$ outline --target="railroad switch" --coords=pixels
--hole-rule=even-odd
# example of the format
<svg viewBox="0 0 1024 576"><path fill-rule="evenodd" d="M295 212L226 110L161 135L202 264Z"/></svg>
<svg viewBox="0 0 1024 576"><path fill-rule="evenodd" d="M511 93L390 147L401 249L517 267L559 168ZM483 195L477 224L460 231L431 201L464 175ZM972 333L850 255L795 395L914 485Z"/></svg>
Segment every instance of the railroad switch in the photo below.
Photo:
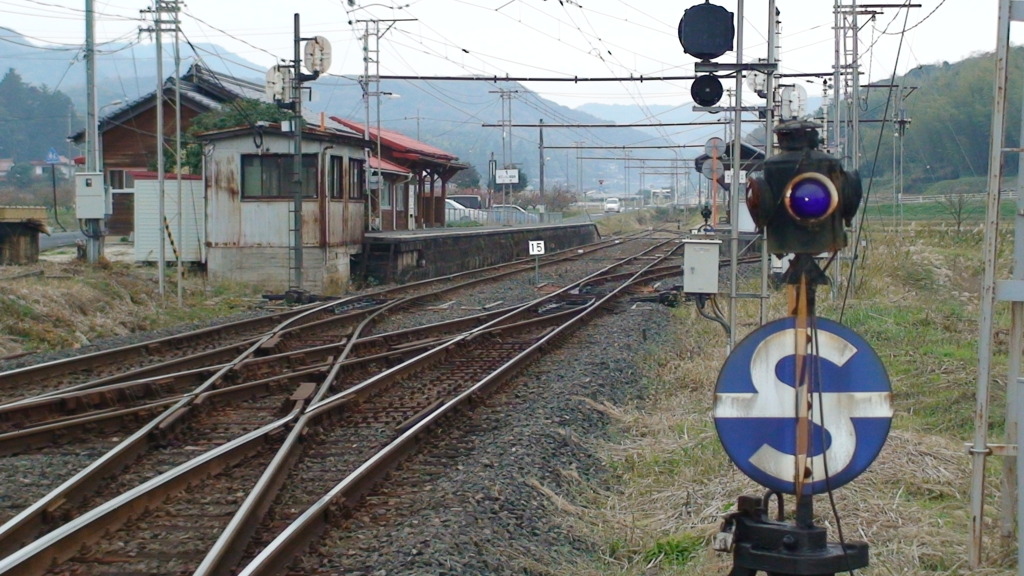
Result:
<svg viewBox="0 0 1024 576"><path fill-rule="evenodd" d="M661 304L670 307L675 308L683 301L681 291L681 287L676 286L668 290L658 292L654 294L639 296L634 296L630 298L630 302L649 302Z"/></svg>

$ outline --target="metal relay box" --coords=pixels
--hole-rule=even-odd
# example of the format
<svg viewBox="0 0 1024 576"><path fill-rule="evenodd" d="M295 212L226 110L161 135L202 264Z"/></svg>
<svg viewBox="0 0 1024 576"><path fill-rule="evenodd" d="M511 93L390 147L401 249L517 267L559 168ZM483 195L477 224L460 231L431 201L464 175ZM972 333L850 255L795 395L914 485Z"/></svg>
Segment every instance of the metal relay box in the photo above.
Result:
<svg viewBox="0 0 1024 576"><path fill-rule="evenodd" d="M688 294L717 294L719 290L719 269L721 240L689 239L684 241L683 266L683 291Z"/></svg>
<svg viewBox="0 0 1024 576"><path fill-rule="evenodd" d="M103 174L99 172L81 172L75 174L75 195L76 219L95 219L102 220L109 213L103 180Z"/></svg>

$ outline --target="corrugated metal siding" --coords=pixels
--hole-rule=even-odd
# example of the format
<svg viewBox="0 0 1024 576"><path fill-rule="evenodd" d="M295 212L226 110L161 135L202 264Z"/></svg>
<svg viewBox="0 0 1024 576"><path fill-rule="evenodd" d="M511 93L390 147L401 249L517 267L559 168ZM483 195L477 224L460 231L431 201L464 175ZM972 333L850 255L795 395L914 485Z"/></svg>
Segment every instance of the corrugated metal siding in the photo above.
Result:
<svg viewBox="0 0 1024 576"><path fill-rule="evenodd" d="M242 199L240 164L242 155L255 153L251 137L235 137L217 140L207 170L207 228L209 253L207 268L210 279L227 279L258 284L270 290L287 289L289 278L289 255L293 237L292 198ZM320 175L318 197L303 200L302 213L304 287L314 291L329 289L333 293L343 289L349 281L349 258L361 250L365 228L364 221L365 209L363 199L325 199L324 165L317 170ZM348 158L363 158L363 149L340 144L325 149L323 142L303 140L304 153L316 153L319 163L328 165L332 156L347 158L343 164L348 171ZM288 136L266 133L261 151L267 154L291 154L293 142Z"/></svg>
<svg viewBox="0 0 1024 576"><path fill-rule="evenodd" d="M181 183L181 212L184 217L180 220L181 234L179 238L178 193L178 183L172 174L165 177L164 192L164 214L170 229L165 239L165 261L175 261L175 256L171 241L176 246L184 262L202 262L206 238L204 224L205 202L202 181L193 179L183 179ZM136 179L135 190L135 229L134 248L136 261L159 262L161 234L167 234L159 219L159 181L154 179Z"/></svg>
<svg viewBox="0 0 1024 576"><path fill-rule="evenodd" d="M242 154L253 154L252 139L237 138L218 141L207 173L209 203L207 216L209 220L208 239L211 246L290 246L292 242L292 199L242 200L241 193L240 158ZM303 202L302 229L304 246L318 246L361 245L364 232L364 203L360 200L332 200L323 204L319 199L308 199ZM292 141L279 135L265 135L263 152L281 154L290 152ZM320 154L321 144L314 142L304 142L304 152L318 154L318 162L328 162L332 154ZM362 149L338 146L329 152L343 152L342 157L362 157ZM321 237L321 205L328 211L323 217L329 220L326 240ZM320 195L326 193L321 184Z"/></svg>

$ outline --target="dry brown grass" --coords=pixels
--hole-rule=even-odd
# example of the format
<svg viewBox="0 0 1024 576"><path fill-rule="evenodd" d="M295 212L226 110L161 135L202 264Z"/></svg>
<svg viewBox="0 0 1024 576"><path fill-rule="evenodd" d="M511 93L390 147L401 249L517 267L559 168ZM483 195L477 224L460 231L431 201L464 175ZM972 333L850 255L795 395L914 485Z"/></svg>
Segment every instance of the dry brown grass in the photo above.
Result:
<svg viewBox="0 0 1024 576"><path fill-rule="evenodd" d="M994 525L995 506L987 507L986 556L983 570L968 572L970 462L962 443L970 437L976 358L979 238L949 238L949 234L912 230L899 238L876 238L847 307L847 325L861 333L881 354L893 381L897 410L888 443L868 472L834 493L838 524L824 495L815 499L817 521L836 541L840 525L845 538L870 543L871 566L856 573L863 575L1015 574L1014 551L1003 548ZM638 360L650 379L654 393L644 405L615 407L590 405L610 415L622 434L620 442L596 446L620 481L616 486L557 495L570 529L593 540L604 553L600 559L567 565L562 574L668 574L684 576L729 573L732 557L709 550L709 540L738 496L765 491L734 468L719 444L712 419L713 388L725 355L726 339L720 327L699 317L691 308L680 308L672 346ZM672 564L650 554L657 542L703 542L698 553L687 562ZM837 320L840 302L819 291L819 314ZM747 301L738 308L745 332L756 326L756 305ZM772 298L770 318L781 317L784 303L781 295ZM990 502L998 495L996 473L989 475ZM996 375L1005 366L997 360Z"/></svg>
<svg viewBox="0 0 1024 576"><path fill-rule="evenodd" d="M95 266L79 262L40 262L32 266L0 267L0 357L32 352L81 347L102 339L226 315L252 306L254 301L249 294L233 289L234 296L220 288L212 289L204 284L201 277L185 274L183 306L178 306L174 270L169 270L163 297L160 293L155 268L105 261Z"/></svg>

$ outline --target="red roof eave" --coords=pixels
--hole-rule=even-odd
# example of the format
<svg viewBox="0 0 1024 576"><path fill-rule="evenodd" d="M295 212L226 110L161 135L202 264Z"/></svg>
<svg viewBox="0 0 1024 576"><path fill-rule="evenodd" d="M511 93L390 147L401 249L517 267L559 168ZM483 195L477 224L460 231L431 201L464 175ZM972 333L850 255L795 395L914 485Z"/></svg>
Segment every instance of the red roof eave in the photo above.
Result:
<svg viewBox="0 0 1024 576"><path fill-rule="evenodd" d="M385 129L380 129L379 134L380 141L398 156L406 158L444 163L456 161L457 157L442 150L409 137L403 134ZM359 133L369 133L371 139L376 139L379 131L371 127L368 131L365 126L356 122L334 116L330 116L331 120ZM404 156L408 153L412 156Z"/></svg>
<svg viewBox="0 0 1024 576"><path fill-rule="evenodd" d="M372 169L377 169L386 172L392 172L406 175L411 174L411 171L407 168L384 159L371 156L370 159L369 164Z"/></svg>

